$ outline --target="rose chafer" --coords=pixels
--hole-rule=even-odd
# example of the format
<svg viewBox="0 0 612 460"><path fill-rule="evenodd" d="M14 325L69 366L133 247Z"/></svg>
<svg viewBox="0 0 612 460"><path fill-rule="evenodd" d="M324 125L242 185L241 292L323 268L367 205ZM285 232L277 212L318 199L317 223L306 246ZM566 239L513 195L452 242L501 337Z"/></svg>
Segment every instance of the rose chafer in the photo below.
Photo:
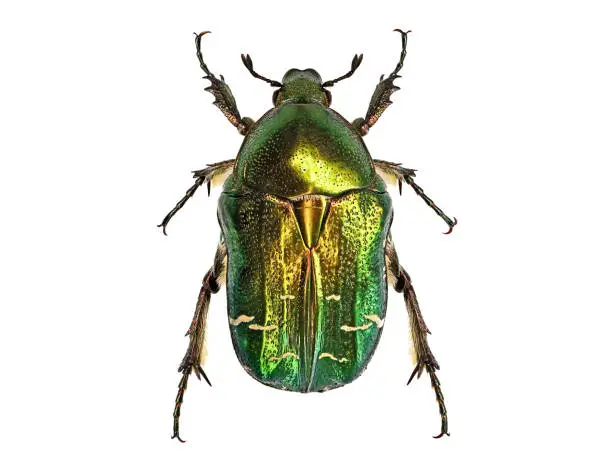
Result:
<svg viewBox="0 0 612 460"><path fill-rule="evenodd" d="M170 220L200 186L223 182L223 190L217 207L222 236L212 267L204 277L189 335L189 346L178 371L182 374L175 404L173 437L179 438L180 410L190 373L211 383L202 368L206 321L211 295L219 291L223 279L227 282L228 321L235 351L245 370L255 379L274 388L300 392L326 391L350 383L364 371L379 341L386 314L387 283L404 295L410 323L417 364L408 382L427 371L438 402L442 427L438 438L448 433L447 413L436 370L440 369L426 339L430 332L423 319L409 275L400 264L389 232L393 211L385 183L408 184L448 225L450 234L457 220L448 218L414 181L415 171L399 164L372 159L362 139L388 106L405 57L408 32L399 31L403 44L398 65L385 79L382 75L371 99L365 118L358 118L351 123L330 108L331 94L327 88L352 75L362 62L363 55L354 55L349 73L325 83L314 69L289 69L280 83L257 74L249 54L241 57L251 74L277 88L273 95L274 106L257 121L241 116L229 86L208 69L201 52L201 39L208 31L195 35L197 56L218 108L245 138L236 158L194 172L195 183L162 222L164 233Z"/></svg>

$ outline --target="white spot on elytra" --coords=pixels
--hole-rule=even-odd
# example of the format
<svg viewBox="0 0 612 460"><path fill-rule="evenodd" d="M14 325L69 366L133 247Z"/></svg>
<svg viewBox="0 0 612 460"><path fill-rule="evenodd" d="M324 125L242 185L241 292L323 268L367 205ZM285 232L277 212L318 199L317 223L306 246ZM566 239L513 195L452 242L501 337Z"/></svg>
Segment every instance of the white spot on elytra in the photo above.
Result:
<svg viewBox="0 0 612 460"><path fill-rule="evenodd" d="M241 315L234 319L229 317L229 321L231 325L236 326L242 323L246 323L252 321L254 318L254 316Z"/></svg>
<svg viewBox="0 0 612 460"><path fill-rule="evenodd" d="M273 357L269 358L269 361L277 361L290 357L294 357L295 359L299 359L299 356L296 354L292 352L287 352L282 355L283 356L277 357Z"/></svg>
<svg viewBox="0 0 612 460"><path fill-rule="evenodd" d="M341 300L341 296L339 295L335 295L333 294L326 297L325 297L327 301L332 300L339 301Z"/></svg>
<svg viewBox="0 0 612 460"><path fill-rule="evenodd" d="M367 315L364 314L363 317L367 319L374 322L376 324L377 328L381 328L383 325L385 320L380 318L379 316L375 314Z"/></svg>
<svg viewBox="0 0 612 460"><path fill-rule="evenodd" d="M339 359L332 354L330 353L321 353L318 359L320 360L325 358L329 358L340 363L346 362L349 360L348 359L344 357Z"/></svg>
<svg viewBox="0 0 612 460"><path fill-rule="evenodd" d="M295 299L295 296L291 295L280 295L280 299L282 300L286 300L287 299L291 300Z"/></svg>
<svg viewBox="0 0 612 460"><path fill-rule="evenodd" d="M358 326L351 326L345 325L341 326L341 330L348 332L350 332L360 330L366 330L372 326L373 324L374 323L370 322L369 323Z"/></svg>
<svg viewBox="0 0 612 460"><path fill-rule="evenodd" d="M371 322L362 325L356 326L351 326L345 325L341 326L341 330L348 332L351 332L361 330L366 330L370 328L374 324L376 324L377 328L381 328L384 323L384 319L381 319L378 315L374 314L367 315L363 314L364 318L365 318Z"/></svg>
<svg viewBox="0 0 612 460"><path fill-rule="evenodd" d="M268 331L272 330L277 329L278 326L276 325L268 325L264 326L256 324L251 324L250 326L249 324L249 329L253 330L264 331Z"/></svg>

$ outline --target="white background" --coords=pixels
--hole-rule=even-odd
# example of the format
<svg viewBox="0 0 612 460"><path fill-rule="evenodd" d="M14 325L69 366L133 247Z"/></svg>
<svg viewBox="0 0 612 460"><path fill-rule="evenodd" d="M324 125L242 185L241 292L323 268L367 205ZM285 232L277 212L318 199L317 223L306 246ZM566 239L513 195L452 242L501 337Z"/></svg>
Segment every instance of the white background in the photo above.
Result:
<svg viewBox="0 0 612 460"><path fill-rule="evenodd" d="M524 1L320 2L123 2L5 2L0 11L0 82L1 310L0 451L2 458L326 459L337 458L609 458L610 424L610 186L612 90L610 9L607 2ZM440 423L434 396L426 377L405 387L412 366L408 353L408 325L401 297L391 292L385 330L378 350L364 376L347 387L324 394L292 394L270 389L249 378L234 356L226 322L225 291L213 298L209 320L209 358L206 368L214 387L192 380L185 401L181 430L187 445L170 439L178 366L188 342L185 337L202 277L211 263L219 235L215 212L218 189L210 199L203 190L171 222L167 238L155 226L192 182L189 171L236 155L242 139L211 103L194 52L192 31L213 30L202 42L209 68L227 77L243 115L257 118L271 105L272 88L248 75L239 53L250 52L257 70L276 80L290 67L315 67L326 80L347 72L354 53L364 53L364 63L352 78L333 87L333 107L351 120L364 115L377 78L395 67L400 43L395 27L412 28L400 93L365 140L373 156L419 169L417 183L460 224L451 236L442 235L446 225L407 188L402 198L392 189L395 212L393 231L401 261L412 275L425 318L433 333L429 341L442 367L439 375L448 405L451 437L434 441Z"/></svg>

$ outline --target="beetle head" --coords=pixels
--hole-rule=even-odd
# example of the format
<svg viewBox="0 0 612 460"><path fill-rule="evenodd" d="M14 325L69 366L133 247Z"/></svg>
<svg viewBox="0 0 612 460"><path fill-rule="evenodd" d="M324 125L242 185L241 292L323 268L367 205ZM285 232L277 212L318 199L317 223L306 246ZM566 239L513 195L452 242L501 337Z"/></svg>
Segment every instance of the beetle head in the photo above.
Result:
<svg viewBox="0 0 612 460"><path fill-rule="evenodd" d="M331 96L327 90L323 88L321 78L317 71L309 68L304 70L296 69L291 69L286 72L282 80L282 86L274 92L273 99L274 106L277 106L284 102L301 103L320 103L328 107L331 101Z"/></svg>

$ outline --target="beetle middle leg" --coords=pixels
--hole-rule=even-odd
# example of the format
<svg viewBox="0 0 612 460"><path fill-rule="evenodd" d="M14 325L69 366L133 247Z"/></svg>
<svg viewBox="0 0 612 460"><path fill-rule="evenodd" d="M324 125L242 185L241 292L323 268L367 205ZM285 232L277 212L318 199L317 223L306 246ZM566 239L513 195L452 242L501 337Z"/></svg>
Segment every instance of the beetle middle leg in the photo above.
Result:
<svg viewBox="0 0 612 460"><path fill-rule="evenodd" d="M180 412L189 377L193 370L198 379L204 378L207 383L211 384L202 367L202 362L204 355L206 321L211 295L219 291L226 269L226 260L227 252L225 243L221 242L217 248L214 263L205 276L200 291L193 319L186 335L190 337L188 349L177 371L182 374L175 402L173 432L173 437L184 443L179 434L179 426Z"/></svg>
<svg viewBox="0 0 612 460"><path fill-rule="evenodd" d="M450 218L427 196L423 190L414 180L416 170L402 167L400 163L395 163L377 159L373 160L377 173L388 183L390 183L389 176L394 182L396 179L400 195L402 192L402 183L404 182L411 186L417 195L422 198L429 207L433 209L436 214L442 218L449 227L448 231L444 234L450 234L457 223L457 218Z"/></svg>
<svg viewBox="0 0 612 460"><path fill-rule="evenodd" d="M427 334L431 333L426 325L422 316L411 280L407 272L399 263L397 253L390 236L385 247L388 280L397 292L402 292L408 313L413 344L416 355L416 366L408 381L409 385L415 376L419 379L425 369L429 375L430 381L435 393L441 418L441 432L434 438L439 438L448 433L448 421L446 408L442 391L436 373L440 368L427 342Z"/></svg>
<svg viewBox="0 0 612 460"><path fill-rule="evenodd" d="M162 222L158 227L162 227L162 231L166 235L166 227L172 218L185 204L195 193L199 187L205 183L207 184L208 195L210 195L211 185L215 180L218 177L230 172L234 165L235 160L226 160L217 163L209 164L207 168L200 170L193 171L193 177L196 179L194 184L187 190L184 197L179 200L175 206L165 217Z"/></svg>

